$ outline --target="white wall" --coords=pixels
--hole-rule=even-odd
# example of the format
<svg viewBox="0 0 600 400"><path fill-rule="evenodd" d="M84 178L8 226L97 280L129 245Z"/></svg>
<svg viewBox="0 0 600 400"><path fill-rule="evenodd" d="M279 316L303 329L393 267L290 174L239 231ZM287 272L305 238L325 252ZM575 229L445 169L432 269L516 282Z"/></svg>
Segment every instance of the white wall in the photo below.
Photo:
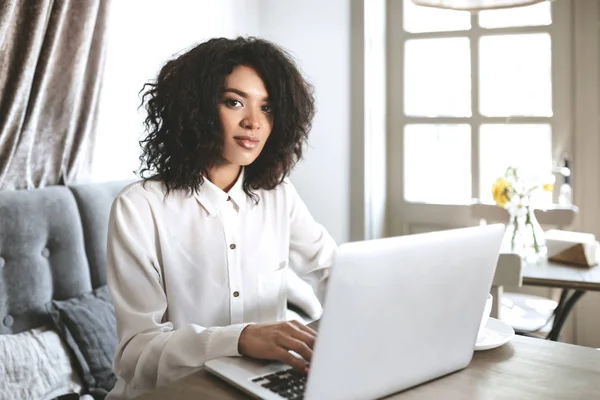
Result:
<svg viewBox="0 0 600 400"><path fill-rule="evenodd" d="M138 109L140 102L139 93L144 83L154 79L162 65L175 54L209 38L217 36L231 37L256 33L258 28L258 0L165 0L128 0L112 2L109 24L109 38L102 93L99 108L99 120L91 178L95 181L104 181L136 178L133 171L138 169L140 152L139 141L143 132L143 120L145 116L143 109Z"/></svg>
<svg viewBox="0 0 600 400"><path fill-rule="evenodd" d="M291 178L315 219L325 226L339 243L348 241L350 236L350 124L351 118L350 43L351 39L350 10L351 0L312 0L298 1L260 0L260 35L285 47L296 59L305 76L314 86L318 109L309 138L309 146L304 157L292 174Z"/></svg>
<svg viewBox="0 0 600 400"><path fill-rule="evenodd" d="M573 226L574 230L592 233L600 240L600 188L598 176L600 169L600 160L598 156L600 151L600 4L597 0L578 0L573 2L574 14L574 30L575 40L573 57L575 61L574 76L574 136L573 167L574 201L579 208L579 214ZM600 308L600 292L587 292L576 306L567 325L573 325L575 344L600 348L600 321L598 317Z"/></svg>

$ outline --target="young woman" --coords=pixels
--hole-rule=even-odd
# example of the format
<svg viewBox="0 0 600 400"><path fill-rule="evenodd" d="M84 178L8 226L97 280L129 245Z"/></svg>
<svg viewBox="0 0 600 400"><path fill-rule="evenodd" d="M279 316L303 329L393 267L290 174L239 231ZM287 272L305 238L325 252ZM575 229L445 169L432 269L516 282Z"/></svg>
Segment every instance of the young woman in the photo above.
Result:
<svg viewBox="0 0 600 400"><path fill-rule="evenodd" d="M116 309L119 342L114 362L114 370L119 379L108 399L128 398L191 373L211 358L243 355L260 359L279 360L305 372L311 356L316 333L304 325L286 318L287 300L293 301L314 319L323 311L315 293L324 285L337 245L322 226L316 223L287 177L295 163L301 158L314 113L314 100L309 86L287 54L275 45L264 40L240 38L233 40L222 38L206 41L163 66L155 83L145 85L143 99L148 115L146 120L147 136L142 142L142 180L126 187L115 200L110 215L107 255L108 286ZM304 359L290 355L291 349Z"/></svg>

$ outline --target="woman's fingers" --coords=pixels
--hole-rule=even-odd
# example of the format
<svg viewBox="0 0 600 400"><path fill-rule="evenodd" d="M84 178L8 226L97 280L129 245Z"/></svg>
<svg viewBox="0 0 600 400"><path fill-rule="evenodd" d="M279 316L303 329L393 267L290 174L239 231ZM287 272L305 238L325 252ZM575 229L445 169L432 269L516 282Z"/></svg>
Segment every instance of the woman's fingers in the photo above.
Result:
<svg viewBox="0 0 600 400"><path fill-rule="evenodd" d="M301 372L305 373L308 365L305 361L293 355L284 349L280 347L276 355L276 360L280 361L288 365Z"/></svg>
<svg viewBox="0 0 600 400"><path fill-rule="evenodd" d="M291 366L301 372L307 373L308 363L312 358L312 349L314 346L316 338L316 332L302 324L297 322L292 321L272 324L260 324L249 326L243 330L240 336L239 345L240 353L255 358L277 360Z"/></svg>
<svg viewBox="0 0 600 400"><path fill-rule="evenodd" d="M307 343L285 334L283 334L278 337L277 341L277 345L285 350L291 350L295 352L307 361L310 362L312 358L312 350Z"/></svg>
<svg viewBox="0 0 600 400"><path fill-rule="evenodd" d="M298 329L303 331L313 336L314 337L316 337L317 333L316 331L315 331L311 328L297 321L294 320L289 323Z"/></svg>
<svg viewBox="0 0 600 400"><path fill-rule="evenodd" d="M316 337L308 333L301 330L295 330L297 331L290 332L290 336L297 340L298 340L304 343L311 349L313 349L315 343Z"/></svg>
<svg viewBox="0 0 600 400"><path fill-rule="evenodd" d="M299 323L294 323L295 321L288 323L285 329L289 334L291 336L305 343L312 349L314 346L316 338L316 332L309 328Z"/></svg>

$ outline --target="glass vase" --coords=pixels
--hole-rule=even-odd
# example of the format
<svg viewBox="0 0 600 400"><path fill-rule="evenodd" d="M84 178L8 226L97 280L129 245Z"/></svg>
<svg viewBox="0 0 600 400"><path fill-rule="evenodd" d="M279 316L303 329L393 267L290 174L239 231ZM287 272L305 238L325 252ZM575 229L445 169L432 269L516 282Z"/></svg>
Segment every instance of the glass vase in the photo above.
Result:
<svg viewBox="0 0 600 400"><path fill-rule="evenodd" d="M536 218L532 208L529 203L529 199L520 199L520 201L511 204L506 208L509 212L509 220L504 237L503 248L503 252L509 252L518 254L524 260L529 263L535 263L547 259L547 248L543 230Z"/></svg>

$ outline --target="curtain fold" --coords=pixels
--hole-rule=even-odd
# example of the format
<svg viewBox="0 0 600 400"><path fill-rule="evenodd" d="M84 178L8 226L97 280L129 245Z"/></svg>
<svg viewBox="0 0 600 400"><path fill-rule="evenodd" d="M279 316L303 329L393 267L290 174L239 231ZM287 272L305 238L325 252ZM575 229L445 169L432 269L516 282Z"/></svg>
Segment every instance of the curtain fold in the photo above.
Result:
<svg viewBox="0 0 600 400"><path fill-rule="evenodd" d="M0 189L36 188L56 184L67 184L86 180L90 173L98 104L101 86L105 55L109 0L1 0L0 5Z"/></svg>

